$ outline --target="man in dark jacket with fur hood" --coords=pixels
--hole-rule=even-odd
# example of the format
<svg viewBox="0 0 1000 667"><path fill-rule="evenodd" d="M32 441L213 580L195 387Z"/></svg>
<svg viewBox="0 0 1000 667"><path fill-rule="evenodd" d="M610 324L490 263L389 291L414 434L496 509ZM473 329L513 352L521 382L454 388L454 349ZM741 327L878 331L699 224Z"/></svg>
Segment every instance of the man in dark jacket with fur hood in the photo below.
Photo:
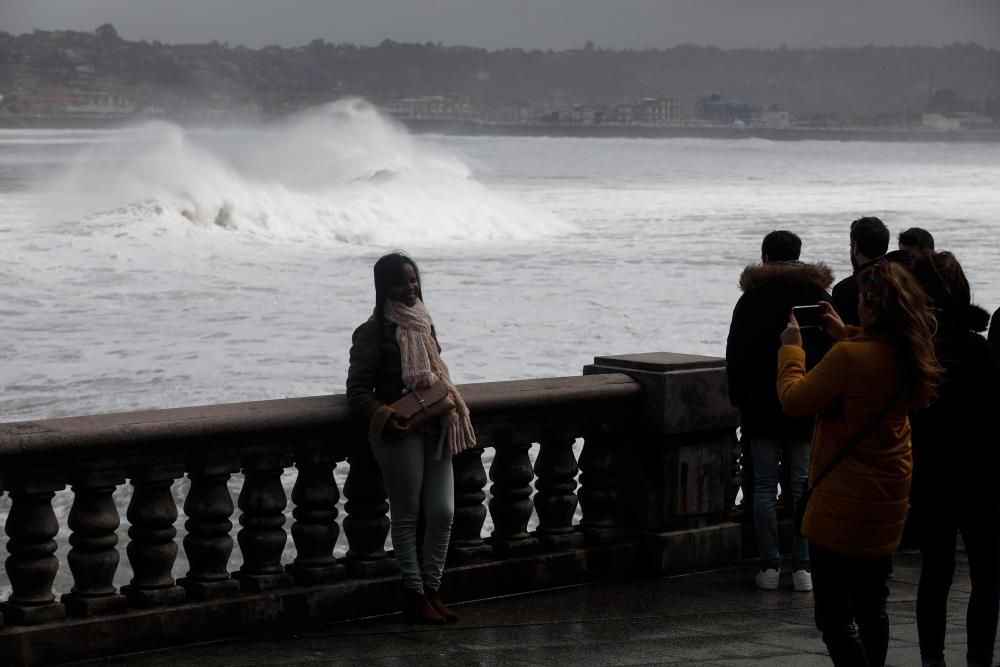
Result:
<svg viewBox="0 0 1000 667"><path fill-rule="evenodd" d="M790 231L774 231L765 236L762 246L762 263L746 266L740 278L741 297L735 307L727 344L727 367L731 402L741 410L741 418L745 505L752 499L754 523L760 558L760 569L756 582L761 589L772 590L778 587L780 563L775 506L779 476L779 462L783 462L789 473L792 496L797 500L808 472L812 419L789 418L784 415L776 391L777 355L780 345L779 335L786 326L792 306L811 305L831 299L828 290L833 281L832 271L823 264L800 263L801 239ZM807 540L797 535L793 545L793 585L796 590L812 590ZM817 328L806 328L803 333L808 368L816 364L833 342Z"/></svg>

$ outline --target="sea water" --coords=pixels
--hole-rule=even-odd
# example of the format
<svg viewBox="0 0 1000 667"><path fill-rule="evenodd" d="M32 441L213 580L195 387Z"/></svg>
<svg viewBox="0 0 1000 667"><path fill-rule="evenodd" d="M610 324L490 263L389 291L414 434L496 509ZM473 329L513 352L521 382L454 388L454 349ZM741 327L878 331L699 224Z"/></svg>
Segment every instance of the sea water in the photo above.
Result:
<svg viewBox="0 0 1000 667"><path fill-rule="evenodd" d="M420 263L424 294L456 383L577 374L596 355L667 351L722 356L741 268L759 259L761 238L772 229L791 229L803 238L803 260L827 262L840 277L849 273L848 224L860 215L878 215L894 234L910 226L924 227L961 259L977 301L992 311L1000 302L1000 145L684 139L610 139L411 136L363 102L344 101L269 125L192 130L157 121L117 130L0 130L0 351L0 421L336 393L343 393L351 331L370 315L373 303L371 268L377 256L397 248L408 252ZM60 554L65 554L69 492L57 495L54 505L61 521ZM125 485L115 494L123 515L130 489ZM56 588L68 591L68 572L62 572ZM118 583L129 581L124 557ZM9 505L0 499L0 521Z"/></svg>

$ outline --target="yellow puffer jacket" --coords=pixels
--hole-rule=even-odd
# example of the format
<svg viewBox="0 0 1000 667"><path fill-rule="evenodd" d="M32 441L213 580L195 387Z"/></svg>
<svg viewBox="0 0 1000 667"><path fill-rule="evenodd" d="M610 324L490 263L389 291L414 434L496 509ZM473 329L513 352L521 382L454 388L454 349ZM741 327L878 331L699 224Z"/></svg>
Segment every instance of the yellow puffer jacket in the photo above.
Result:
<svg viewBox="0 0 1000 667"><path fill-rule="evenodd" d="M835 552L854 558L872 558L890 554L898 548L907 514L912 467L910 433L906 402L900 395L878 423L857 444L851 453L833 469L812 493L803 521L803 533L810 541ZM784 345L779 350L777 389L783 409L789 416L816 415L809 475L810 484L839 451L870 425L896 395L901 381L896 349L888 339L866 334L860 329L848 326L848 336L836 344L810 372L806 374L804 352L800 346Z"/></svg>

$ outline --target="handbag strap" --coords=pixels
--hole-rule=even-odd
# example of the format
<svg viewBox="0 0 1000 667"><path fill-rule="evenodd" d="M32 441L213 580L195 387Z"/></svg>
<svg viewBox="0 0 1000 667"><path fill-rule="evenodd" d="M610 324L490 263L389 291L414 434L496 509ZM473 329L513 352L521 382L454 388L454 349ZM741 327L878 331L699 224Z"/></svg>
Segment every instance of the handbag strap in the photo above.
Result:
<svg viewBox="0 0 1000 667"><path fill-rule="evenodd" d="M855 447L882 419L896 402L903 390L903 386L900 385L890 400L876 418L847 445L842 449L807 488L807 492L813 491L827 475L852 452Z"/></svg>

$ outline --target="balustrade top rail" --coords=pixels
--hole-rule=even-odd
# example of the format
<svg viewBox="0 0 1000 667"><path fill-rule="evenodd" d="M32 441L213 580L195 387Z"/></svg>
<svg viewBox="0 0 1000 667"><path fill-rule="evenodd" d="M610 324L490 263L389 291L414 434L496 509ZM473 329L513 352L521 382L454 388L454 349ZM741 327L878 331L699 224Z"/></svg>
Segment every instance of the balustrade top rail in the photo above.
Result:
<svg viewBox="0 0 1000 667"><path fill-rule="evenodd" d="M334 395L28 421L0 423L0 471L11 472L14 468L69 463L99 464L112 456L118 458L113 464L137 463L231 454L234 446L242 452L262 448L288 448L342 441L357 441L361 426L351 418L346 396ZM477 432L487 445L492 432L516 427L530 432L533 417L538 429L581 428L581 415L588 417L583 422L624 415L636 407L642 387L626 374L599 375L466 384L459 387L473 416Z"/></svg>

